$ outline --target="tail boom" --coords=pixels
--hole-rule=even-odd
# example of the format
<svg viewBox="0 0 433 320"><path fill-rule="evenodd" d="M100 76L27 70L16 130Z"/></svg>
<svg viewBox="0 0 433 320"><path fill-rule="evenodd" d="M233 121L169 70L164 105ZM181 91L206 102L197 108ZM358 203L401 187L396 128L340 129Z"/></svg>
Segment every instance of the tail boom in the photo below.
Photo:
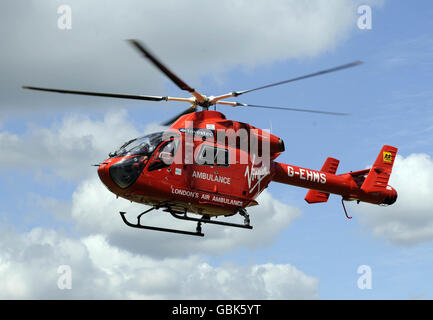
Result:
<svg viewBox="0 0 433 320"><path fill-rule="evenodd" d="M310 203L323 202L327 201L326 194L334 194L342 196L343 200L356 200L380 205L381 204L389 205L394 203L397 198L397 193L395 189L388 185L388 181L397 150L398 149L388 146L384 146L381 151L378 158L372 168L358 171L340 174L336 174L329 170L322 171L326 166L319 171L277 162L273 162L272 171L273 176L272 180L276 182L310 189L305 200Z"/></svg>

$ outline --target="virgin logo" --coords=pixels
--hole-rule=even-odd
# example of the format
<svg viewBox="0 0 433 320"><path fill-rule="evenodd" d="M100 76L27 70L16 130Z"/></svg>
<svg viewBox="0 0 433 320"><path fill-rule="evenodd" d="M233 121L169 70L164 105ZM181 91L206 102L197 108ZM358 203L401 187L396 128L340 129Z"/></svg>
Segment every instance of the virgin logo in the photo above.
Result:
<svg viewBox="0 0 433 320"><path fill-rule="evenodd" d="M252 191L257 188L257 192L260 192L261 189L260 184L263 179L270 173L269 168L265 166L262 166L258 168L254 167L255 161L255 156L254 154L251 166L251 168L247 165L246 170L244 176L246 176L248 181L249 193L250 193L254 192Z"/></svg>

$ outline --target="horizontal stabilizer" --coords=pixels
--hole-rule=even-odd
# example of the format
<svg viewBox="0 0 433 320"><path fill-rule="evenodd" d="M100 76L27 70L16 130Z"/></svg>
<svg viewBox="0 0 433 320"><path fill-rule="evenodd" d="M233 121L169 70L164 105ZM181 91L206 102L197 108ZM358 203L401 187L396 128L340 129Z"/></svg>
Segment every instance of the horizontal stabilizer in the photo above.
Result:
<svg viewBox="0 0 433 320"><path fill-rule="evenodd" d="M312 190L310 189L307 193L306 197L304 198L309 204L316 203L320 203L327 202L329 197L329 193L321 192L316 190ZM335 174L337 170L339 164L339 160L334 158L328 157L322 167L321 172L323 172L331 174Z"/></svg>
<svg viewBox="0 0 433 320"><path fill-rule="evenodd" d="M336 174L337 169L339 164L339 160L334 158L328 157L322 167L321 172L329 173L332 174Z"/></svg>
<svg viewBox="0 0 433 320"><path fill-rule="evenodd" d="M307 193L306 197L304 198L309 204L316 203L320 203L327 202L329 197L329 193L322 192L310 189Z"/></svg>

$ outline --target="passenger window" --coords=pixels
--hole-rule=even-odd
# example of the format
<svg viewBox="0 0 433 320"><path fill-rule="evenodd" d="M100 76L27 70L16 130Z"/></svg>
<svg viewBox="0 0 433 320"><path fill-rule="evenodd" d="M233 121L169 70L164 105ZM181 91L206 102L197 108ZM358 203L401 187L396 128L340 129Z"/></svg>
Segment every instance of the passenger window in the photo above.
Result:
<svg viewBox="0 0 433 320"><path fill-rule="evenodd" d="M171 141L164 142L155 154L151 163L149 164L148 171L151 171L159 169L170 166L174 160L174 157L176 153L179 144L179 140L169 140Z"/></svg>
<svg viewBox="0 0 433 320"><path fill-rule="evenodd" d="M225 167L229 166L229 152L227 149L215 147L210 145L202 144L201 148L196 159L196 164L200 165L221 166L225 166Z"/></svg>

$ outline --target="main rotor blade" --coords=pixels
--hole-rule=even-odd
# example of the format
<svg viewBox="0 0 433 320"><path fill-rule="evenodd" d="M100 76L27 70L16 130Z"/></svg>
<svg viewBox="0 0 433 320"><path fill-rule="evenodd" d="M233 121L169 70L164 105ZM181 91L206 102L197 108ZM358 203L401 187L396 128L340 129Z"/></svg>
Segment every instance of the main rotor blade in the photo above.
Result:
<svg viewBox="0 0 433 320"><path fill-rule="evenodd" d="M96 92L80 91L70 90L56 89L46 88L27 86L22 86L23 89L36 90L40 91L53 92L67 94L72 94L92 96L107 97L115 98L130 99L138 100L157 101L167 101L169 97L158 96L136 95L124 94L108 93Z"/></svg>
<svg viewBox="0 0 433 320"><path fill-rule="evenodd" d="M181 113L175 116L169 120L161 124L165 126L170 126L172 124L180 117L187 114L192 113L196 111L196 107L194 106L192 106L185 110Z"/></svg>
<svg viewBox="0 0 433 320"><path fill-rule="evenodd" d="M231 97L236 97L240 95L254 91L263 89L284 84L288 83L317 76L345 69L359 65L363 63L362 61L355 61L350 63L342 65L332 68L313 73L298 77L278 82L262 86L255 88L242 91L236 91L215 97L211 100L211 104L216 103L220 100Z"/></svg>
<svg viewBox="0 0 433 320"><path fill-rule="evenodd" d="M126 41L130 42L137 50L138 50L148 59L160 70L169 78L181 89L189 92L196 98L198 102L204 102L205 98L182 80L177 76L170 70L152 54L138 41L134 39L131 39Z"/></svg>
<svg viewBox="0 0 433 320"><path fill-rule="evenodd" d="M239 106L260 108L273 109L292 111L301 112L314 113L332 115L341 116L350 115L346 113L332 112L317 110L308 109L296 108L285 107L273 106L267 106L250 104L246 104L237 102L225 101L218 101L217 104L234 106L235 107Z"/></svg>
<svg viewBox="0 0 433 320"><path fill-rule="evenodd" d="M284 84L296 81L321 75L333 72L338 71L352 67L362 64L362 62L360 61L355 61L350 63L317 72L294 78L274 83L255 88L237 92L237 96L238 95L258 90L267 88Z"/></svg>

